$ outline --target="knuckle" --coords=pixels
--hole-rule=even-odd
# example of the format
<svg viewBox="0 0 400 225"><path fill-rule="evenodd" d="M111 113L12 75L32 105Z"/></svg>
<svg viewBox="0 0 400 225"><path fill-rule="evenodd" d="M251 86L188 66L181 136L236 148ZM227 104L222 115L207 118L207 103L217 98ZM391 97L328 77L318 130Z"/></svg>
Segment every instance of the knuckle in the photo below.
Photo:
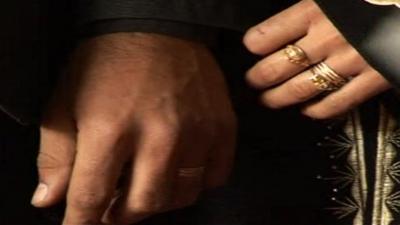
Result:
<svg viewBox="0 0 400 225"><path fill-rule="evenodd" d="M327 35L327 40L325 41L324 46L330 46L334 49L331 50L333 51L337 48L341 46L343 46L347 44L347 43L343 37L339 32L335 32L328 36Z"/></svg>
<svg viewBox="0 0 400 225"><path fill-rule="evenodd" d="M72 139L70 140L66 140L62 138L53 136L49 138L49 136L41 135L40 148L39 154L36 159L36 163L39 170L57 170L72 167L74 155L75 155L74 144L75 143Z"/></svg>
<svg viewBox="0 0 400 225"><path fill-rule="evenodd" d="M360 54L357 50L352 47L351 47L348 54L349 56L349 60L347 61L351 64L348 65L357 65L364 66L364 68L367 64L363 57Z"/></svg>
<svg viewBox="0 0 400 225"><path fill-rule="evenodd" d="M75 153L73 149L66 146L70 143L65 143L65 145L61 147L61 143L57 143L54 140L50 148L49 146L45 147L41 146L40 151L36 159L36 165L40 171L47 171L54 170L58 171L59 170L71 168L73 165L74 157Z"/></svg>
<svg viewBox="0 0 400 225"><path fill-rule="evenodd" d="M36 161L39 171L42 171L47 170L45 171L54 170L58 170L66 168L72 167L72 162L63 162L66 160L62 160L58 159L58 157L49 153L42 151L41 151L38 156Z"/></svg>

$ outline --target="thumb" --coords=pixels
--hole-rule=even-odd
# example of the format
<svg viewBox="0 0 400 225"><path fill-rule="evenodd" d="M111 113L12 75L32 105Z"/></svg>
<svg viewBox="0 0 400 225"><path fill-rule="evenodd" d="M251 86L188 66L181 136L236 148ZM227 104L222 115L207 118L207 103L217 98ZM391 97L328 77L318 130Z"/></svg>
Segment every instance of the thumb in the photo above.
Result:
<svg viewBox="0 0 400 225"><path fill-rule="evenodd" d="M66 194L71 172L75 154L76 134L72 120L67 116L62 116L62 113L53 113L42 122L40 133L40 149L37 161L39 176L39 183L35 192L32 198L32 205L39 207L47 207L56 204L64 198Z"/></svg>

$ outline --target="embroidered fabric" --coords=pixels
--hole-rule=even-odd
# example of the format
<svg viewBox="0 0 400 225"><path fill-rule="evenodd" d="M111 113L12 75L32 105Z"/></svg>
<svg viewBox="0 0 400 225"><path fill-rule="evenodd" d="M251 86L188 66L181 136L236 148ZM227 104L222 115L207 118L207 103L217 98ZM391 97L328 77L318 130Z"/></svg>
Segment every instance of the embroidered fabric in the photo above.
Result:
<svg viewBox="0 0 400 225"><path fill-rule="evenodd" d="M321 146L327 149L333 165L330 174L319 178L324 181L329 182L332 189L330 201L326 209L339 222L334 224L369 225L392 225L399 224L400 210L400 160L398 152L400 149L400 131L395 118L382 106L380 108L378 126L376 132L376 147L375 151L365 147L366 139L365 131L359 112L355 112L348 117L347 121L343 127L343 132L335 135L334 137L326 137Z"/></svg>

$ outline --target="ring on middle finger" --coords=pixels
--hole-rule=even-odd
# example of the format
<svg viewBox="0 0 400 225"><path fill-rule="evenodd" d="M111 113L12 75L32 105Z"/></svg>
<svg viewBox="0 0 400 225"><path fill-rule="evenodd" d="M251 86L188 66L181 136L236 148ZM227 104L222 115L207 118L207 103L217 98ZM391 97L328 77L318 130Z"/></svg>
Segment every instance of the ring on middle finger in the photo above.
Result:
<svg viewBox="0 0 400 225"><path fill-rule="evenodd" d="M348 80L344 78L335 71L325 63L321 62L311 68L312 76L310 79L315 86L320 90L325 91L334 91L341 88L343 86L348 82Z"/></svg>
<svg viewBox="0 0 400 225"><path fill-rule="evenodd" d="M306 67L310 66L310 61L306 53L303 49L296 45L288 45L283 51L286 57L291 63L304 66Z"/></svg>

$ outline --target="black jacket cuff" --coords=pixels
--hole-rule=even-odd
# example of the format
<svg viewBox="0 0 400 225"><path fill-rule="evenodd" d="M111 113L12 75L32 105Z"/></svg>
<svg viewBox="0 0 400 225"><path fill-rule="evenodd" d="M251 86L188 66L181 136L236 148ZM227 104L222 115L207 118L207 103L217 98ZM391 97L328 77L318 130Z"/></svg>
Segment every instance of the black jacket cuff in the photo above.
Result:
<svg viewBox="0 0 400 225"><path fill-rule="evenodd" d="M399 88L400 86L400 66L397 61L400 57L400 28L399 24L400 18L400 10L394 6L380 6L371 4L361 0L315 0L335 25L352 45L361 53L368 62L394 85Z"/></svg>
<svg viewBox="0 0 400 225"><path fill-rule="evenodd" d="M137 32L154 33L163 34L180 38L201 42L208 45L213 45L215 41L218 34L218 29L201 25L189 24L181 22L163 20L147 19L110 19L106 20L102 20L93 22L84 26L80 28L80 32L82 36L87 37L100 35L109 33L126 32Z"/></svg>

